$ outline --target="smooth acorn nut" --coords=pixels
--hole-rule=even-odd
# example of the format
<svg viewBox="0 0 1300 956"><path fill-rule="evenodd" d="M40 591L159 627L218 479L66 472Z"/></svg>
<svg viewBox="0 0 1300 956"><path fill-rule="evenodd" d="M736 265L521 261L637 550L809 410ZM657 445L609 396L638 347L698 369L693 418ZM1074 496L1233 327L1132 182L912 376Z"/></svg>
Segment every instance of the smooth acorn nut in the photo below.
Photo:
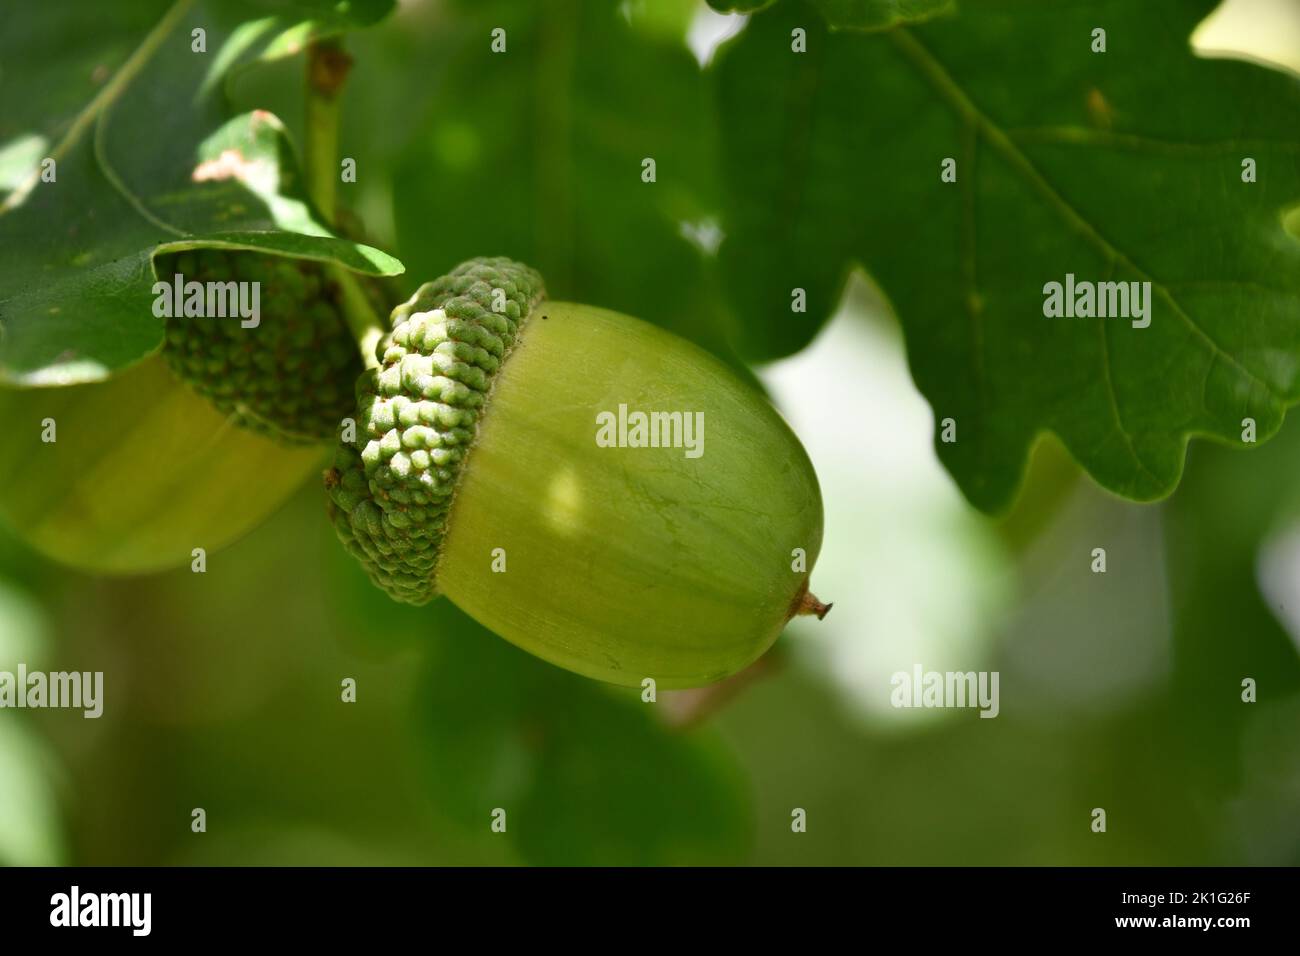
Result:
<svg viewBox="0 0 1300 956"><path fill-rule="evenodd" d="M0 447L0 516L38 551L65 564L101 573L142 573L187 565L196 547L211 553L242 536L274 512L323 462L321 446L287 447L240 427L172 375L163 357L157 355L103 382L58 388L0 389L0 415L7 433Z"/></svg>
<svg viewBox="0 0 1300 956"><path fill-rule="evenodd" d="M807 586L822 540L823 506L813 468L797 438L765 398L710 354L662 329L609 310L545 300L538 274L517 263L474 259L421 290L393 313L393 330L377 348L381 364L360 378L356 441L342 444L326 479L334 524L346 546L394 598L418 604L442 593L485 626L536 656L589 677L635 687L650 677L662 688L701 686L735 673L765 653L795 613L826 613Z"/></svg>

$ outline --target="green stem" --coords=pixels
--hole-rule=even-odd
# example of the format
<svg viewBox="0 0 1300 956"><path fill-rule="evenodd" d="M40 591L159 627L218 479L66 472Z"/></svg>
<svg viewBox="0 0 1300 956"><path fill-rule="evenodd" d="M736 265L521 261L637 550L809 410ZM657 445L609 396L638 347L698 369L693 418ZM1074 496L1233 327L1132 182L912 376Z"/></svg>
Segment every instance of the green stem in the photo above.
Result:
<svg viewBox="0 0 1300 956"><path fill-rule="evenodd" d="M358 347L363 360L368 368L378 368L380 363L376 353L376 348L385 331L369 300L354 274L336 263L326 266L327 274L338 286L342 294L341 309Z"/></svg>
<svg viewBox="0 0 1300 956"><path fill-rule="evenodd" d="M339 141L341 92L352 62L338 37L314 39L309 45L307 55L305 145L305 167L307 192L328 226L334 227L337 215L337 184L339 180ZM384 331L384 327L355 275L337 263L329 263L324 266L327 275L340 289L342 311L367 367L378 367L375 349Z"/></svg>
<svg viewBox="0 0 1300 956"><path fill-rule="evenodd" d="M338 154L340 115L339 103L341 91L351 65L351 59L343 49L339 37L312 40L309 45L307 55L305 161L308 193L327 223L333 227L335 221L337 183L339 175Z"/></svg>

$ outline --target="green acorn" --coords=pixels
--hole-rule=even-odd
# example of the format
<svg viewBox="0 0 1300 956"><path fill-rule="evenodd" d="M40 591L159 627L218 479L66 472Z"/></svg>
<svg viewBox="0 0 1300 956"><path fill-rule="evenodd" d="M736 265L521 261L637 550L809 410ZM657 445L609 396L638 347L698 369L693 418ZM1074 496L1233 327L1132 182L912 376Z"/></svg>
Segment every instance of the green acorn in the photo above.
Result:
<svg viewBox="0 0 1300 956"><path fill-rule="evenodd" d="M739 671L767 650L793 615L829 610L808 592L808 578L821 546L823 515L816 475L799 441L765 398L705 351L654 326L608 310L545 300L541 278L533 270L502 258L464 262L393 311L392 330L377 346L378 365L357 381L356 438L341 443L326 478L332 522L345 545L393 598L419 605L442 593L487 627L544 660L594 678L635 687L648 677L664 688L706 685Z"/></svg>
<svg viewBox="0 0 1300 956"><path fill-rule="evenodd" d="M0 517L38 551L67 565L95 572L121 574L149 572L190 564L195 547L212 554L266 520L324 461L320 446L288 446L238 426L174 376L161 356L155 355L105 381L57 388L0 388L0 420L4 421L5 439L0 445Z"/></svg>
<svg viewBox="0 0 1300 956"><path fill-rule="evenodd" d="M339 307L339 293L315 263L254 253L204 249L159 258L157 272L165 280L180 272L186 281L259 282L259 325L244 329L237 318L167 318L162 352L102 382L58 388L0 388L0 413L11 437L0 446L0 514L32 547L65 564L100 573L141 573L186 565L197 547L212 553L266 520L321 463L324 442L336 436L339 421L355 407L351 387L362 365Z"/></svg>
<svg viewBox="0 0 1300 956"><path fill-rule="evenodd" d="M340 293L318 264L305 260L238 251L198 249L159 259L158 274L165 282L178 272L185 281L259 283L260 321L247 329L235 318L178 315L166 319L164 355L173 372L240 425L287 444L326 442L336 436L339 422L353 407L352 385L363 368L340 307Z"/></svg>

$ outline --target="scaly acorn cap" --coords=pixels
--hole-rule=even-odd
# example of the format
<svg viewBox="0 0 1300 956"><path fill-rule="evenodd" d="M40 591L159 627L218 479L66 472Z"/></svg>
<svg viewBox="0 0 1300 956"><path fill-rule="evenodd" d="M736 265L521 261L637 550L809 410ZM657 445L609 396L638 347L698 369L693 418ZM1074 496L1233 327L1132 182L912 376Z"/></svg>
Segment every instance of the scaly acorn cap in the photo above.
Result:
<svg viewBox="0 0 1300 956"><path fill-rule="evenodd" d="M259 324L246 329L236 317L176 315L166 320L163 355L174 374L239 425L287 445L318 443L334 437L339 420L352 411L352 385L363 368L339 304L339 294L314 262L251 252L198 248L159 260L159 275L166 281L179 272L185 281L258 283Z"/></svg>
<svg viewBox="0 0 1300 956"><path fill-rule="evenodd" d="M479 419L496 375L515 342L521 326L545 294L541 276L531 268L505 258L479 258L462 263L445 276L421 286L412 298L392 311L392 328L376 349L382 367L365 371L357 381L356 442L339 442L333 467L326 473L330 518L344 546L363 564L374 582L397 600L419 605L438 596L435 570L458 477L476 436Z"/></svg>

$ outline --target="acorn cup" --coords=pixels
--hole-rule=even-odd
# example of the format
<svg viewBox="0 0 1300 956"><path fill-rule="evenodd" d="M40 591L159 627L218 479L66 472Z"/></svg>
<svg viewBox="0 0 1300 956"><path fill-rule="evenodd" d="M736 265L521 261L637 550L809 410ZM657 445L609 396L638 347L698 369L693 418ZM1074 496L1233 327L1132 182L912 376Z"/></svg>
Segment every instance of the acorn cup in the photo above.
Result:
<svg viewBox="0 0 1300 956"><path fill-rule="evenodd" d="M186 283L238 283L258 289L260 318L252 328L230 317L175 315L166 318L164 355L175 374L240 425L287 444L326 442L335 436L340 419L350 412L353 402L352 385L363 366L341 310L340 294L315 261L220 249L195 249L161 259L157 271L164 282L178 273Z"/></svg>
<svg viewBox="0 0 1300 956"><path fill-rule="evenodd" d="M586 676L632 687L651 677L661 689L706 685L741 670L769 649L792 616L827 612L807 588L822 539L822 504L814 470L797 438L765 398L705 351L648 323L600 308L546 301L538 273L507 259L478 259L425 286L392 313L392 330L377 346L378 365L359 379L355 440L342 442L326 478L331 518L344 544L393 598L420 605L442 593L485 626L534 655Z"/></svg>

